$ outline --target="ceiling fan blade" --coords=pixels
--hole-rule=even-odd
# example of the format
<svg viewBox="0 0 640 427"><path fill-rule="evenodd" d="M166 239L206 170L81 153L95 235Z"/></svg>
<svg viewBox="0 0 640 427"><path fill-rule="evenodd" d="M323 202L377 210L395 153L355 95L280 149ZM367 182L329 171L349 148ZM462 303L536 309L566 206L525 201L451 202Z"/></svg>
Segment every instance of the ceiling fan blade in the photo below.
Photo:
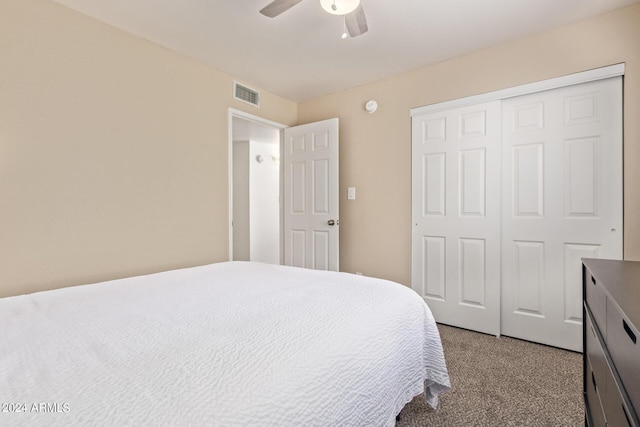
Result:
<svg viewBox="0 0 640 427"><path fill-rule="evenodd" d="M362 3L353 11L345 16L345 22L347 29L347 31L350 37L356 37L368 31L368 27Z"/></svg>
<svg viewBox="0 0 640 427"><path fill-rule="evenodd" d="M303 0L274 0L262 9L260 13L268 17L272 18L277 16L286 11L297 4Z"/></svg>

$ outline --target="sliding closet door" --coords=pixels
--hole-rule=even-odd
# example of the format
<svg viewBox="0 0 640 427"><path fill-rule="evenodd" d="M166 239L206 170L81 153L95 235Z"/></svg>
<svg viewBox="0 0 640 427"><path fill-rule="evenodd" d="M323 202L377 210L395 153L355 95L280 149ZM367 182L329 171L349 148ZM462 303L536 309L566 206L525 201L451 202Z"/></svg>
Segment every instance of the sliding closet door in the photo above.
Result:
<svg viewBox="0 0 640 427"><path fill-rule="evenodd" d="M500 160L501 148L500 101L440 112L412 116L412 286L426 301L438 322L498 335L500 324Z"/></svg>
<svg viewBox="0 0 640 427"><path fill-rule="evenodd" d="M514 98L503 101L503 140L502 285L502 334L578 351L582 350L581 257L622 259L622 77L617 77Z"/></svg>

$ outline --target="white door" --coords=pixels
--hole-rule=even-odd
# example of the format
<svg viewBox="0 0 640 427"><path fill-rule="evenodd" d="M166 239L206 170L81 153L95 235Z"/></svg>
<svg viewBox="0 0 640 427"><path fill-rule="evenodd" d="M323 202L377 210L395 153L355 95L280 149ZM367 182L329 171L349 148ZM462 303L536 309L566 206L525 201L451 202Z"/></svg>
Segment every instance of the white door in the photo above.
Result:
<svg viewBox="0 0 640 427"><path fill-rule="evenodd" d="M617 77L514 98L503 101L503 155L502 302L502 334L578 351L582 350L581 257L622 259L622 91L621 78Z"/></svg>
<svg viewBox="0 0 640 427"><path fill-rule="evenodd" d="M284 129L283 159L284 181L284 257L285 265L314 269L338 271L339 250L338 181L338 118Z"/></svg>
<svg viewBox="0 0 640 427"><path fill-rule="evenodd" d="M412 288L422 295L431 309L437 322L498 335L500 330L500 192L501 114L500 101L445 111L412 116Z"/></svg>

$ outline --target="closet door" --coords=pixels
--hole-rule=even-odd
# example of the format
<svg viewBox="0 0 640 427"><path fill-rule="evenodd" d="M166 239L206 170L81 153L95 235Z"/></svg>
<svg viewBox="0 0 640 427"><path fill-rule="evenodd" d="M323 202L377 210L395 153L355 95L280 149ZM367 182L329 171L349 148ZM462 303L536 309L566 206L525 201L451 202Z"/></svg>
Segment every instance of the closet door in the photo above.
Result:
<svg viewBox="0 0 640 427"><path fill-rule="evenodd" d="M498 335L500 324L500 193L501 114L500 101L445 111L413 116L412 122L412 286L426 301L438 322Z"/></svg>
<svg viewBox="0 0 640 427"><path fill-rule="evenodd" d="M622 89L621 76L509 99L503 101L503 116L502 308L501 328L502 334L577 351L582 351L581 257L622 259Z"/></svg>

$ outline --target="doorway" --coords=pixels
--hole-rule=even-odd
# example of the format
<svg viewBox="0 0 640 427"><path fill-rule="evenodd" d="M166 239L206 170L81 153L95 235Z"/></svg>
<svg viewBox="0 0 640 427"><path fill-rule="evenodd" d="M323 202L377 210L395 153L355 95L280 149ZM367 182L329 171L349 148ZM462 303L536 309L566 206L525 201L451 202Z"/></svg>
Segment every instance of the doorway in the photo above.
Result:
<svg viewBox="0 0 640 427"><path fill-rule="evenodd" d="M280 205L281 181L280 152L281 131L285 126L240 111L230 110L229 115L229 177L230 181L229 222L229 260L248 261L281 264L281 209Z"/></svg>
<svg viewBox="0 0 640 427"><path fill-rule="evenodd" d="M339 271L339 169L338 165L339 119L335 118L290 127L230 108L228 119L229 143L228 147L229 187L229 260L240 260L282 264L314 269Z"/></svg>

